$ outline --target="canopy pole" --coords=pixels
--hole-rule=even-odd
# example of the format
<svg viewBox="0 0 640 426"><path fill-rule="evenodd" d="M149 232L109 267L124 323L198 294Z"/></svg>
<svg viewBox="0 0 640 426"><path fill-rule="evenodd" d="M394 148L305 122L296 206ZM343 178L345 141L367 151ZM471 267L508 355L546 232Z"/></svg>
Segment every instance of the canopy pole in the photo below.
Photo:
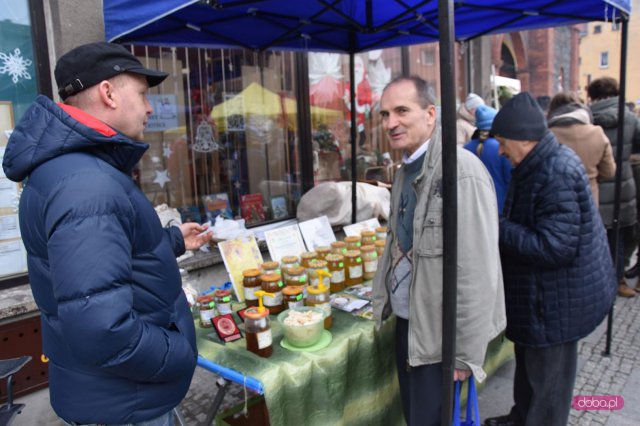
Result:
<svg viewBox="0 0 640 426"><path fill-rule="evenodd" d="M617 273L619 265L619 254L620 224L619 220L620 208L622 169L624 142L624 120L626 107L625 102L626 80L627 56L628 32L628 16L622 13L621 20L622 25L621 34L621 55L620 66L619 89L618 118L616 154L616 169L614 189L614 207L613 214L614 236L614 266L616 273L616 288L619 284L617 281ZM603 355L610 356L613 320L614 305L612 304L607 320L607 325L606 346Z"/></svg>
<svg viewBox="0 0 640 426"><path fill-rule="evenodd" d="M457 270L457 190L456 119L454 78L455 74L454 51L455 33L453 0L438 0L438 14L440 42L441 117L442 135L442 170L443 204L443 301L442 324L442 370L443 371L441 425L446 426L452 425L455 356L456 350Z"/></svg>
<svg viewBox="0 0 640 426"><path fill-rule="evenodd" d="M350 115L351 154L351 165L352 187L352 224L356 223L357 217L357 163L356 159L357 151L356 103L355 60L355 55L352 50L349 54L350 95Z"/></svg>

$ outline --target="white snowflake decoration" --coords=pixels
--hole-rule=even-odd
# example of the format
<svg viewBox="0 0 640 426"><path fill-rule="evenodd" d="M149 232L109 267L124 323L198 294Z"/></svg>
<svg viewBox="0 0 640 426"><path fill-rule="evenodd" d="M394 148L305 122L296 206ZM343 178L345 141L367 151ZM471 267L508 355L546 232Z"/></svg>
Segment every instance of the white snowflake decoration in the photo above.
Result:
<svg viewBox="0 0 640 426"><path fill-rule="evenodd" d="M17 85L19 79L22 78L27 80L31 80L31 76L27 69L32 63L32 61L21 56L21 52L19 48L15 48L13 53L6 54L0 51L0 74L11 74L12 82Z"/></svg>

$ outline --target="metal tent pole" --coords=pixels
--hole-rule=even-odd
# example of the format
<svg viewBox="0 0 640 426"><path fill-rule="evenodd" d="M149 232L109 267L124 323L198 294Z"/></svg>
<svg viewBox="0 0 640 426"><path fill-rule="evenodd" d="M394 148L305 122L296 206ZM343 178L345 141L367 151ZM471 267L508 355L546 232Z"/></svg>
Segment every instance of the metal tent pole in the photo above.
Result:
<svg viewBox="0 0 640 426"><path fill-rule="evenodd" d="M457 192L456 121L454 75L455 75L454 50L455 34L453 0L438 0L438 14L440 41L441 115L442 135L442 172L443 194L443 223L443 297L442 330L442 366L443 374L441 424L447 426L452 424L454 382L453 378L455 361L456 341L457 275L456 269L457 259Z"/></svg>
<svg viewBox="0 0 640 426"><path fill-rule="evenodd" d="M356 223L357 213L357 164L356 160L357 150L356 103L355 60L355 56L353 50L349 55L350 94L351 116L351 166L352 188L352 224Z"/></svg>
<svg viewBox="0 0 640 426"><path fill-rule="evenodd" d="M623 14L621 17L622 28L621 35L621 54L620 67L619 90L618 117L616 154L616 170L614 192L614 209L613 213L614 235L614 266L616 273L616 287L619 283L617 281L617 275L619 259L619 241L620 237L619 233L620 227L619 219L620 209L622 167L624 143L624 119L626 107L625 102L626 78L627 53L628 35L628 16ZM614 306L612 305L607 320L607 325L606 346L603 355L608 356L610 355L612 333Z"/></svg>

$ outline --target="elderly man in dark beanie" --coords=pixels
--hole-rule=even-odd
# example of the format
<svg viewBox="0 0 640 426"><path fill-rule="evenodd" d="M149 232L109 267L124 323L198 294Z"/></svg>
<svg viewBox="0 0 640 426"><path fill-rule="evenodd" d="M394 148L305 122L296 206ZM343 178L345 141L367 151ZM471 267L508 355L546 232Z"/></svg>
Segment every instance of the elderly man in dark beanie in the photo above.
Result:
<svg viewBox="0 0 640 426"><path fill-rule="evenodd" d="M172 410L179 404L188 390L197 360L193 319L183 292L176 258L187 249L196 249L212 238L201 235L207 228L192 222L164 229L153 207L131 177L132 170L149 146L141 142L146 124L153 110L146 97L149 88L158 85L167 77L166 73L146 68L123 46L101 42L79 46L64 55L57 62L55 76L62 104L40 95L25 113L13 132L4 155L3 168L9 180L26 182L19 205L20 230L27 252L30 285L41 315L44 356L49 357L50 403L65 424L119 424L165 426L173 424Z"/></svg>
<svg viewBox="0 0 640 426"><path fill-rule="evenodd" d="M569 148L558 143L553 133L548 130L543 113L530 93L521 93L510 100L495 117L491 130L500 144L500 153L510 160L514 168L500 224L500 248L504 277L507 318L506 336L515 343L516 365L514 384L514 405L508 415L486 419L485 426L530 425L562 426L567 424L576 372L577 341L592 332L609 311L616 293L616 281L604 227L592 196L587 175L578 156Z"/></svg>

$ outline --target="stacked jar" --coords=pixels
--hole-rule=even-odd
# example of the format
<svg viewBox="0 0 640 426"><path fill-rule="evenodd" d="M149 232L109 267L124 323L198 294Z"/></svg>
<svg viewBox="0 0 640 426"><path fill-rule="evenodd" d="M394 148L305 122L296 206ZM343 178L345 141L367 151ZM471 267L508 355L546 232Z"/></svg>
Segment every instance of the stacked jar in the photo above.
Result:
<svg viewBox="0 0 640 426"><path fill-rule="evenodd" d="M387 227L385 226L380 226L375 229L377 240L385 240L387 237Z"/></svg>
<svg viewBox="0 0 640 426"><path fill-rule="evenodd" d="M326 260L329 271L331 274L330 293L336 293L342 291L345 287L345 273L344 256L340 254L331 254L326 256Z"/></svg>
<svg viewBox="0 0 640 426"><path fill-rule="evenodd" d="M374 245L363 245L361 248L361 255L363 266L363 280L368 281L372 280L375 276L377 270L378 264L378 256Z"/></svg>
<svg viewBox="0 0 640 426"><path fill-rule="evenodd" d="M282 272L283 277L285 281L286 282L288 275L288 270L289 268L299 266L299 260L297 256L284 256L283 258L282 256L280 268Z"/></svg>
<svg viewBox="0 0 640 426"><path fill-rule="evenodd" d="M317 254L314 250L309 252L305 252L301 253L300 258L300 266L304 267L305 269L309 267L309 263L313 260L317 260Z"/></svg>
<svg viewBox="0 0 640 426"><path fill-rule="evenodd" d="M289 268L288 272L288 276L286 280L286 287L297 287L301 289L303 296L303 298L307 298L308 277L305 268L301 266L298 266Z"/></svg>
<svg viewBox="0 0 640 426"><path fill-rule="evenodd" d="M309 267L307 268L307 272L309 279L309 284L312 286L317 286L321 282L328 288L330 287L329 270L327 266L327 262L324 260L314 260L309 263ZM321 274L319 274L319 271L323 271L327 273L325 276L321 277Z"/></svg>
<svg viewBox="0 0 640 426"><path fill-rule="evenodd" d="M304 297L301 286L285 286L282 290L284 297L285 308L290 309L304 306Z"/></svg>
<svg viewBox="0 0 640 426"><path fill-rule="evenodd" d="M255 294L255 291L260 290L262 282L260 278L261 271L256 268L252 268L243 271L243 278L244 296L247 307L253 307L258 306L258 298Z"/></svg>
<svg viewBox="0 0 640 426"><path fill-rule="evenodd" d="M359 250L361 246L361 237L359 236L348 236L343 240L345 241L347 250Z"/></svg>
<svg viewBox="0 0 640 426"><path fill-rule="evenodd" d="M386 243L386 240L382 240L378 239L375 243L375 246L378 257L381 257L384 252Z"/></svg>
<svg viewBox="0 0 640 426"><path fill-rule="evenodd" d="M332 253L342 255L347 251L346 244L345 242L341 241L336 241L331 243L331 245Z"/></svg>
<svg viewBox="0 0 640 426"><path fill-rule="evenodd" d="M349 250L344 254L345 262L345 286L351 286L361 284L363 283L363 268L361 255L359 250Z"/></svg>
<svg viewBox="0 0 640 426"><path fill-rule="evenodd" d="M270 314L278 314L284 310L284 302L282 290L284 286L280 274L276 273L261 274L262 290L273 295L274 296L264 296L263 299L264 306L268 308Z"/></svg>
<svg viewBox="0 0 640 426"><path fill-rule="evenodd" d="M306 306L314 306L323 310L325 315L324 320L324 328L329 330L332 326L332 311L330 301L330 295L329 288L324 286L322 283L317 286L310 286L308 290L309 293L305 303Z"/></svg>
<svg viewBox="0 0 640 426"><path fill-rule="evenodd" d="M331 253L331 249L332 250L330 246L320 246L315 248L315 252L317 253L317 260L325 260L326 256Z"/></svg>
<svg viewBox="0 0 640 426"><path fill-rule="evenodd" d="M369 230L365 230L361 231L361 246L370 245L374 245L374 244L377 239L377 235L375 231Z"/></svg>
<svg viewBox="0 0 640 426"><path fill-rule="evenodd" d="M280 266L278 262L272 261L268 261L270 262L263 262L261 266L262 274L281 274Z"/></svg>

